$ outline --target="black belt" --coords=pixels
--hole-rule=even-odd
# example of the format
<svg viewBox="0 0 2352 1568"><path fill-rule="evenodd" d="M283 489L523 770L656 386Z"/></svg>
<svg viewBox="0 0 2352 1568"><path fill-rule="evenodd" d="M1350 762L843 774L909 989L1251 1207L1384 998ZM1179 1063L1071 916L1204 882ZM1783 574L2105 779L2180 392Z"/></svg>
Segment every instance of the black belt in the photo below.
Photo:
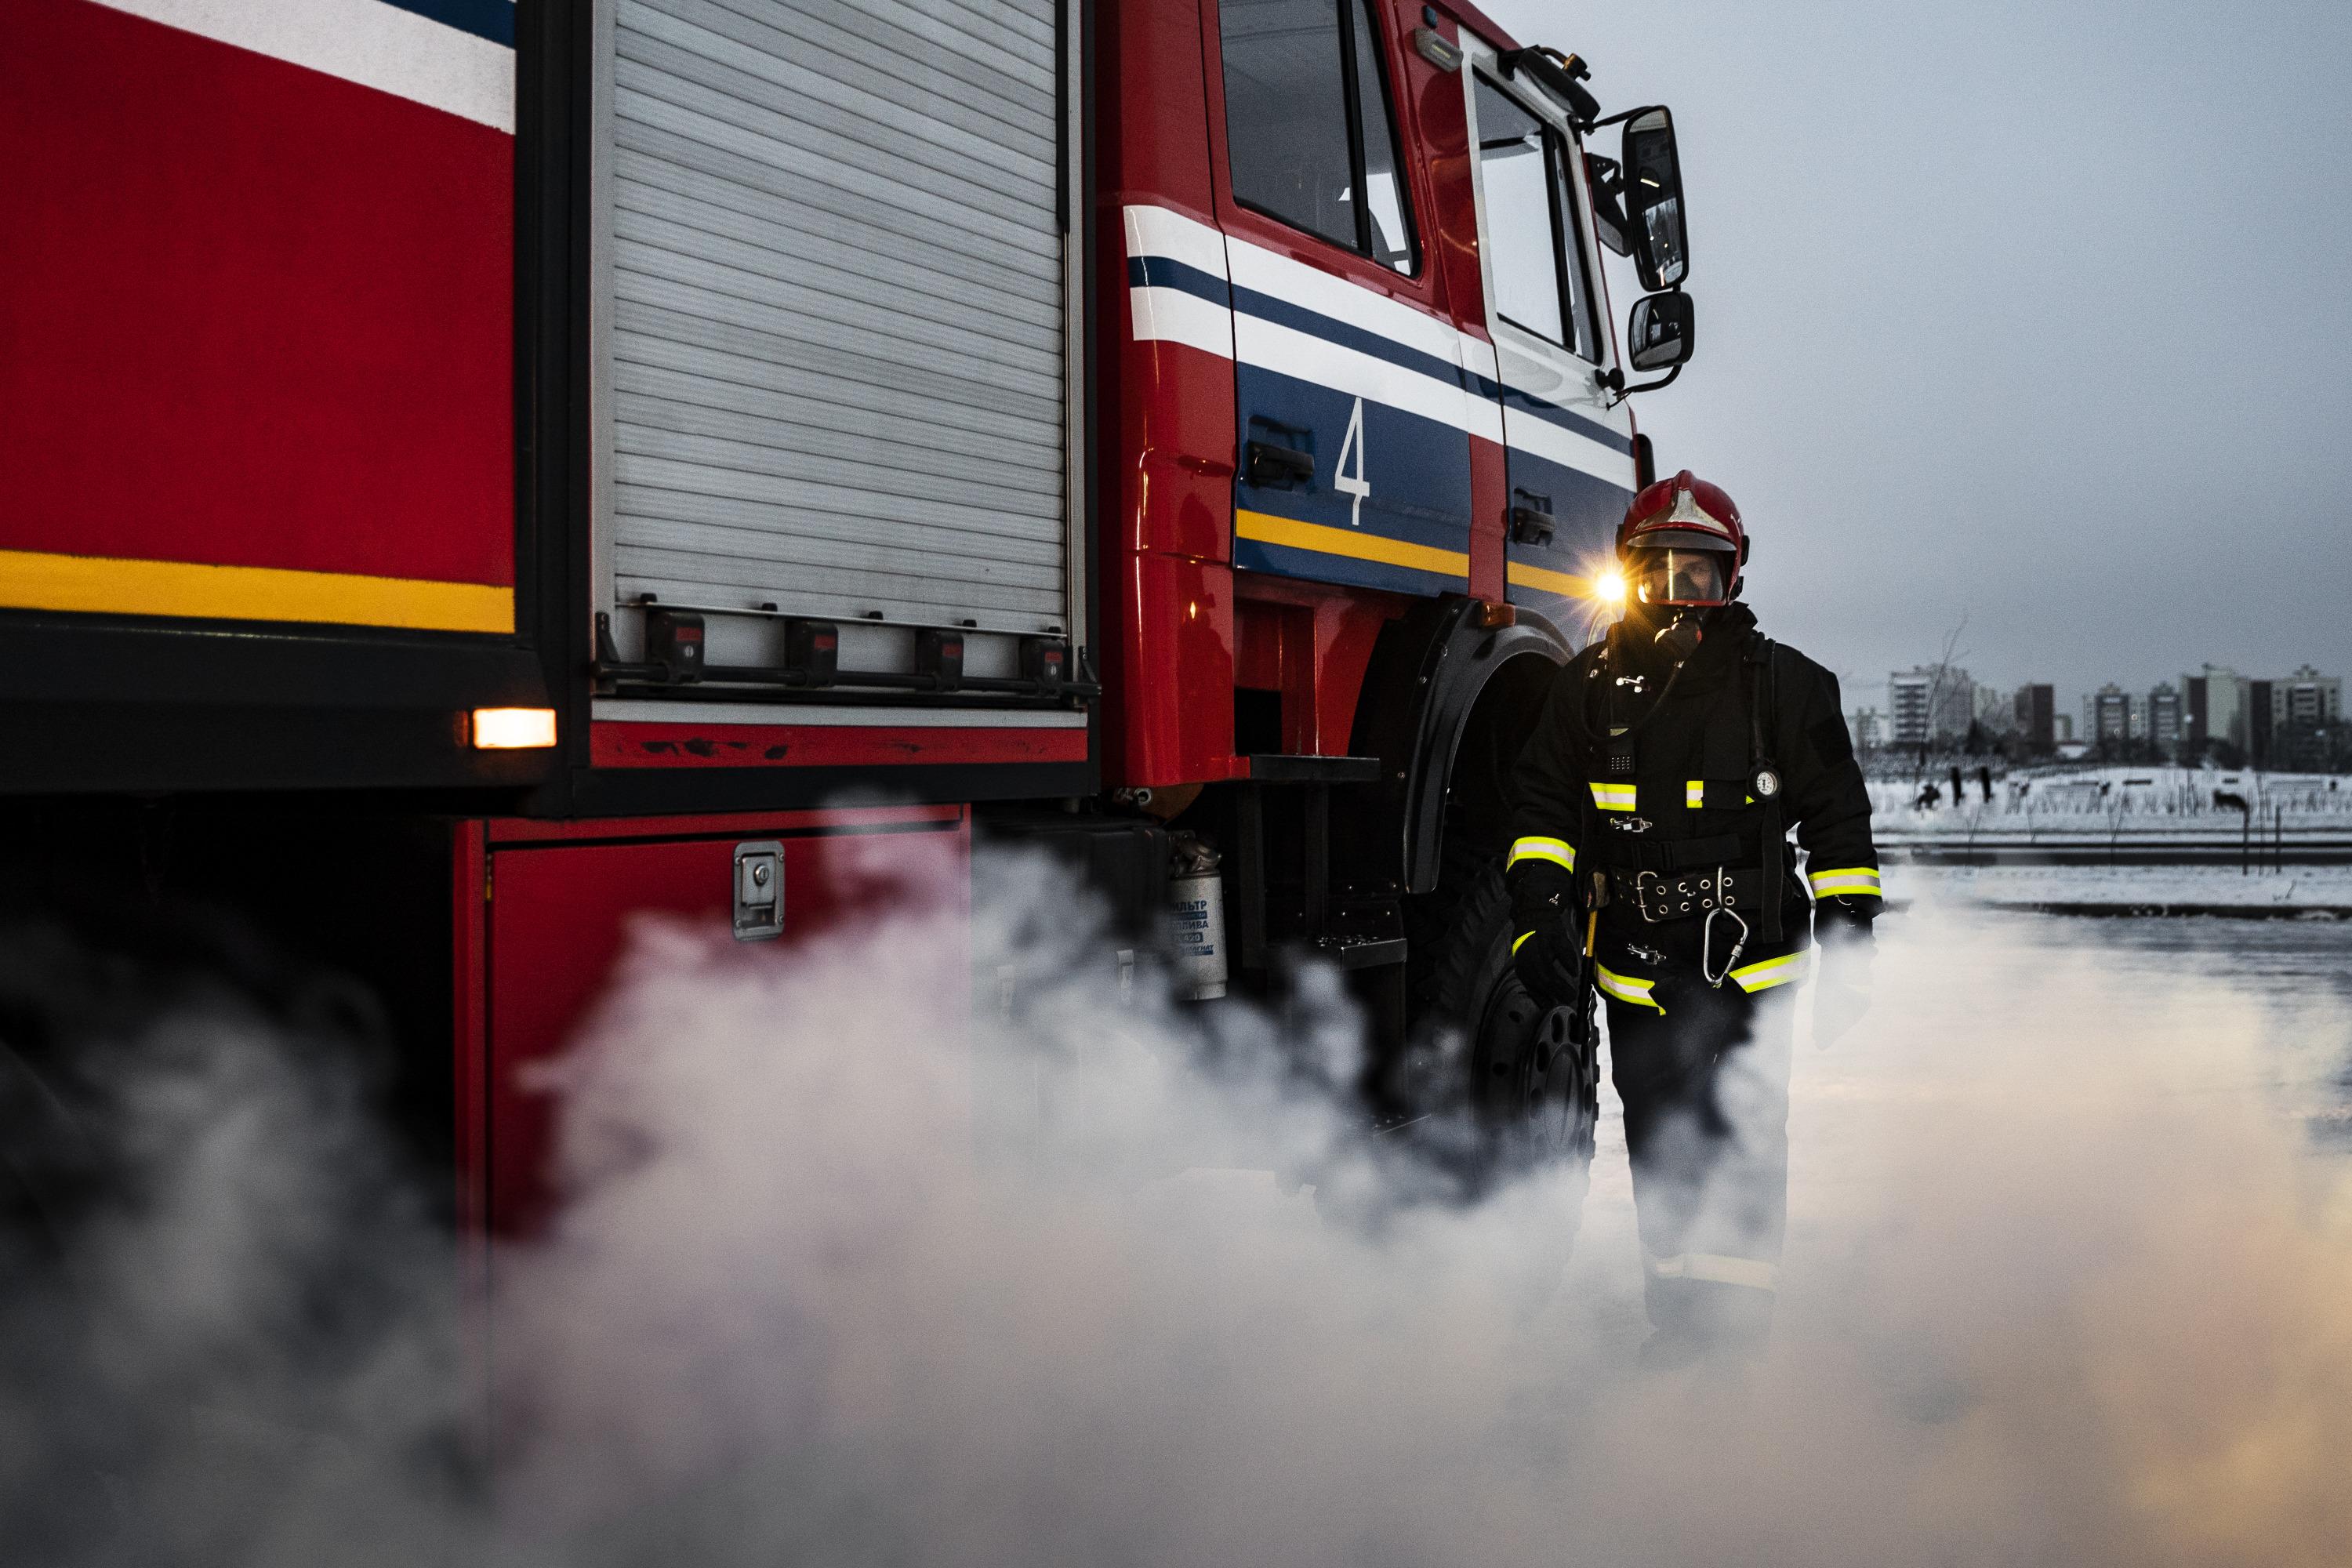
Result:
<svg viewBox="0 0 2352 1568"><path fill-rule="evenodd" d="M1755 867L1763 855L1760 833L1711 835L1689 839L1648 841L1606 833L1597 836L1589 849L1591 861L1617 871L1652 871L1667 875L1727 864Z"/></svg>
<svg viewBox="0 0 2352 1568"><path fill-rule="evenodd" d="M1715 909L1761 910L1766 888L1761 868L1735 868L1719 866L1708 869L1667 875L1652 870L1612 869L1610 874L1612 901L1633 905L1646 923L1660 923L1706 913Z"/></svg>

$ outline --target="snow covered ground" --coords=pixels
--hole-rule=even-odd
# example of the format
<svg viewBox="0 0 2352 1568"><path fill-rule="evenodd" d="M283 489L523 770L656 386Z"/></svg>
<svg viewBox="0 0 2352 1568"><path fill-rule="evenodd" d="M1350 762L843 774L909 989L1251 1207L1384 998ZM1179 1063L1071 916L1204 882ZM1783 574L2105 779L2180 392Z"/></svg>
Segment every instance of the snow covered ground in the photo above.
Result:
<svg viewBox="0 0 2352 1568"><path fill-rule="evenodd" d="M1948 772L1871 784L1875 827L1884 841L1977 839L2063 844L2157 839L2239 839L2250 818L2257 839L2275 837L2285 841L2352 838L2352 778L2210 769L2105 766L2021 769L1993 777L1990 802L1978 777L1967 773L1963 801L1954 803ZM1921 791L1929 784L1938 792L1935 805L1921 806ZM2219 795L2246 801L2249 811L2216 801Z"/></svg>
<svg viewBox="0 0 2352 1568"><path fill-rule="evenodd" d="M2161 866L2066 867L2046 866L1938 867L1898 864L1886 868L1885 880L1888 898L1901 901L2005 906L2102 906L2147 909L2218 908L2294 910L2305 913L2352 910L2352 866L2294 867L2244 875L2235 867Z"/></svg>

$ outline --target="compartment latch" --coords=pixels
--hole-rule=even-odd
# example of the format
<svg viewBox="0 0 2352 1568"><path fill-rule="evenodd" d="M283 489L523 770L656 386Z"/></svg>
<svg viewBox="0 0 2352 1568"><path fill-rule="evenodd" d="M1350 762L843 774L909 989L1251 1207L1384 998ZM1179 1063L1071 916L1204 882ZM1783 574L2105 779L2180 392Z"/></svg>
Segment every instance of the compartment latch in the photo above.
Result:
<svg viewBox="0 0 2352 1568"><path fill-rule="evenodd" d="M772 940L782 933L784 904L782 847L779 841L752 841L737 845L733 858L733 935L740 942Z"/></svg>

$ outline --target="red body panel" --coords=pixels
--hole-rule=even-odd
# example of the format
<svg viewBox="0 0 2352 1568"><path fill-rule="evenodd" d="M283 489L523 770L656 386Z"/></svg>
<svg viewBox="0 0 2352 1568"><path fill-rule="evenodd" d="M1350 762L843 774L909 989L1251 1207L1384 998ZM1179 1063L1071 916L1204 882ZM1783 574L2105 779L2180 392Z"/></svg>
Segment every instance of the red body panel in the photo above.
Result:
<svg viewBox="0 0 2352 1568"><path fill-rule="evenodd" d="M1409 600L1363 590L1339 589L1278 577L1242 574L1239 587L1240 658L1235 684L1244 689L1281 692L1284 750L1297 754L1343 755L1349 752L1363 679L1381 628L1406 609Z"/></svg>
<svg viewBox="0 0 2352 1568"><path fill-rule="evenodd" d="M525 1233L544 1217L551 1202L551 1101L529 1084L531 1068L565 1050L610 985L634 917L653 913L679 917L718 940L728 941L734 846L747 840L781 839L784 845L785 936L773 942L741 945L745 963L772 962L793 944L848 920L879 917L915 886L932 893L943 854L952 864L956 897L967 897L969 826L960 808L913 811L775 814L733 818L557 825L493 824L489 840L488 942L481 958L488 998L486 1078L474 1097L486 1111L480 1127L460 1130L460 1151L488 1152L486 1163L467 1173L467 1186L481 1193L487 1226L497 1235Z"/></svg>
<svg viewBox="0 0 2352 1568"><path fill-rule="evenodd" d="M703 724L603 721L591 726L591 761L599 767L685 767L762 765L860 765L933 763L1084 763L1089 740L1085 728L1037 728Z"/></svg>
<svg viewBox="0 0 2352 1568"><path fill-rule="evenodd" d="M1178 344L1136 342L1129 328L1123 213L1129 202L1158 204L1210 223L1214 220L1200 24L1189 4L1104 6L1098 48L1112 87L1100 96L1098 265L1103 378L1100 427L1116 445L1100 466L1105 556L1100 574L1105 705L1103 776L1106 785L1154 785L1234 777L1244 767L1233 755L1232 696L1231 489L1234 468L1234 393L1230 363Z"/></svg>
<svg viewBox="0 0 2352 1568"><path fill-rule="evenodd" d="M9 477L10 502L0 513L0 550L268 567L507 586L515 581L512 392L513 137L391 94L81 0L14 0L0 8L0 158L7 196L0 228L0 467Z"/></svg>

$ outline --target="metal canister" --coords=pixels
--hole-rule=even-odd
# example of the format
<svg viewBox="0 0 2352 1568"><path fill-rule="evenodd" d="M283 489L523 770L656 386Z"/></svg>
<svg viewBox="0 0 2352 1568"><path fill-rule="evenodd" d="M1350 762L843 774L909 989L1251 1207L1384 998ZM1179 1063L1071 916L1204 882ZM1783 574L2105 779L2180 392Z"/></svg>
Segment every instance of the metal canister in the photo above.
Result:
<svg viewBox="0 0 2352 1568"><path fill-rule="evenodd" d="M1219 855L1195 834L1178 834L1171 842L1169 925L1170 946L1180 994L1190 1000L1207 1000L1225 996L1229 977Z"/></svg>

